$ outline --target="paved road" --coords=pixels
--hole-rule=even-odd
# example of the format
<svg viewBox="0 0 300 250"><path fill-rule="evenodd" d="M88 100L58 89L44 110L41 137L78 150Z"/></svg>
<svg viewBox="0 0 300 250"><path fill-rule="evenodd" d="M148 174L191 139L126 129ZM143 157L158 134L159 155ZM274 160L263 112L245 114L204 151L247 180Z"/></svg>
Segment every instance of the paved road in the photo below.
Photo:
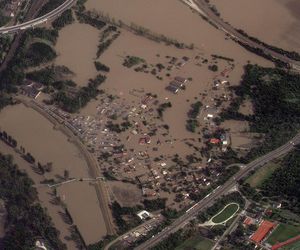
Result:
<svg viewBox="0 0 300 250"><path fill-rule="evenodd" d="M234 39L250 46L254 48L258 48L264 51L264 53L271 55L274 58L279 59L284 62L289 64L292 68L298 71L300 71L300 61L295 61L285 56L271 50L251 40L245 36L236 31L234 27L224 21L211 10L208 3L204 0L196 0L190 1L182 0L208 19L210 21L215 24L218 28L228 34Z"/></svg>
<svg viewBox="0 0 300 250"><path fill-rule="evenodd" d="M139 246L134 249L139 250L143 250L148 249L154 246L166 238L171 234L175 232L186 225L190 221L201 211L210 206L220 197L225 194L236 186L238 181L245 177L250 171L254 170L270 161L286 154L294 149L294 146L300 144L300 133L284 145L269 153L255 160L241 168L241 170L231 178L222 186L215 190L207 197L203 199L199 202L191 209L182 216L175 220L170 226L166 228L161 232Z"/></svg>
<svg viewBox="0 0 300 250"><path fill-rule="evenodd" d="M0 30L0 35L6 34L13 33L35 27L36 26L46 22L55 18L61 14L66 10L70 8L76 1L77 0L66 0L64 3L52 11L42 16L26 22L12 26L6 27L1 27Z"/></svg>

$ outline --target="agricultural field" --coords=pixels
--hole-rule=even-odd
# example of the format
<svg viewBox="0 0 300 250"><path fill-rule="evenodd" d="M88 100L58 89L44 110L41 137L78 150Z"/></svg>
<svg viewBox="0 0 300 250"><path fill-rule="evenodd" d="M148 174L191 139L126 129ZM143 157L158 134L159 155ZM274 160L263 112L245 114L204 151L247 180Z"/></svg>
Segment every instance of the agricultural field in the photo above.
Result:
<svg viewBox="0 0 300 250"><path fill-rule="evenodd" d="M236 203L233 203L229 204L221 211L216 215L213 217L211 221L214 223L218 224L223 223L225 222L235 214L239 209L239 205Z"/></svg>
<svg viewBox="0 0 300 250"><path fill-rule="evenodd" d="M208 250L212 248L214 244L211 240L205 238L200 236L196 236L187 240L181 245L174 249L177 250L193 249L198 250Z"/></svg>
<svg viewBox="0 0 300 250"><path fill-rule="evenodd" d="M264 180L269 178L272 174L280 165L280 164L272 162L268 164L257 170L254 174L249 177L246 181L251 187L258 188L261 186Z"/></svg>
<svg viewBox="0 0 300 250"><path fill-rule="evenodd" d="M280 224L274 231L267 240L268 243L272 245L273 245L279 242L283 242L287 240L300 234L300 227L290 225L286 224Z"/></svg>

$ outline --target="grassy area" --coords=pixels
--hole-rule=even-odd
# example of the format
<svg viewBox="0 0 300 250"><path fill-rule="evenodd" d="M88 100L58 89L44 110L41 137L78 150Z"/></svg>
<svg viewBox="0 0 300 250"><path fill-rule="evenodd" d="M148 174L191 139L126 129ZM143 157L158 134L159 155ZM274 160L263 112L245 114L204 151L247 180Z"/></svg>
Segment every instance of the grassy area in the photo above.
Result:
<svg viewBox="0 0 300 250"><path fill-rule="evenodd" d="M294 226L286 224L280 224L274 231L266 241L272 245L275 244L279 242L283 242L287 240L300 234L300 226Z"/></svg>
<svg viewBox="0 0 300 250"><path fill-rule="evenodd" d="M292 244L286 246L280 249L283 250L296 250L300 249L300 241L296 241L298 242L295 242Z"/></svg>
<svg viewBox="0 0 300 250"><path fill-rule="evenodd" d="M279 167L280 167L280 164L272 162L271 163L264 166L258 169L254 174L249 177L248 178L246 181L250 186L255 188L261 186L261 185L265 179L269 178L275 170Z"/></svg>
<svg viewBox="0 0 300 250"><path fill-rule="evenodd" d="M224 222L238 211L239 207L239 205L235 203L231 203L231 204L225 206L223 210L218 214L214 217L212 218L212 222L215 223L220 223Z"/></svg>
<svg viewBox="0 0 300 250"><path fill-rule="evenodd" d="M193 249L197 250L209 250L213 247L214 243L210 240L200 236L195 236L185 241L179 246L174 249L177 250Z"/></svg>

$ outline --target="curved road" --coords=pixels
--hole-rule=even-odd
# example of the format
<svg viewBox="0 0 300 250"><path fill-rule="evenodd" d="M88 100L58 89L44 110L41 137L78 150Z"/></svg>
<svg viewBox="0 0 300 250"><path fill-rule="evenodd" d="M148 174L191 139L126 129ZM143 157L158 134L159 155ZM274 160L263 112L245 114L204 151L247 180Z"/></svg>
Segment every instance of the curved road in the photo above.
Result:
<svg viewBox="0 0 300 250"><path fill-rule="evenodd" d="M248 164L243 166L240 171L231 178L222 186L218 188L213 191L206 197L197 203L183 215L177 219L168 227L136 248L134 250L142 250L149 249L153 247L166 238L171 234L175 232L186 225L190 221L200 212L204 209L210 206L220 197L225 194L236 186L238 181L244 178L250 171L254 170L272 160L286 154L294 149L294 146L300 144L300 132L291 140L284 145L269 153L255 160Z"/></svg>
<svg viewBox="0 0 300 250"><path fill-rule="evenodd" d="M46 22L55 18L61 14L66 10L70 8L76 1L77 0L66 0L63 4L58 7L45 15L26 22L12 26L6 27L0 27L0 36L4 34L16 33L17 32L23 30L29 29Z"/></svg>
<svg viewBox="0 0 300 250"><path fill-rule="evenodd" d="M256 48L260 49L266 54L270 55L274 58L278 59L284 62L289 64L292 68L298 71L300 71L300 61L296 61L267 48L262 45L255 42L251 40L247 37L241 34L237 31L236 31L234 27L224 21L212 11L208 3L204 0L180 0L182 1L198 12L199 14L205 17L214 24L221 30L222 30L229 35L235 40L239 41L254 48Z"/></svg>

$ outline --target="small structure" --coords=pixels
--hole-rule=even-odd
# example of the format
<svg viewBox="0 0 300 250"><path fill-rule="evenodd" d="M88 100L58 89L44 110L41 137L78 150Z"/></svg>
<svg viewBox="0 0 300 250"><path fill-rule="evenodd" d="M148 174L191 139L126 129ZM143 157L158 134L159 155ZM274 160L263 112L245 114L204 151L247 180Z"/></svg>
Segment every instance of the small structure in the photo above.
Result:
<svg viewBox="0 0 300 250"><path fill-rule="evenodd" d="M143 210L139 212L138 211L137 215L141 220L145 220L149 218L151 218L154 216L152 214L145 210Z"/></svg>
<svg viewBox="0 0 300 250"><path fill-rule="evenodd" d="M219 140L221 139L214 138L210 139L210 143L213 144L218 144L222 141Z"/></svg>
<svg viewBox="0 0 300 250"><path fill-rule="evenodd" d="M184 84L177 81L172 81L171 80L170 85L172 85L178 88L179 90L179 88L183 88L184 86Z"/></svg>
<svg viewBox="0 0 300 250"><path fill-rule="evenodd" d="M22 94L26 95L34 99L35 99L40 95L43 88L43 85L39 83L33 81L27 80L25 80L23 86L21 86L21 90Z"/></svg>
<svg viewBox="0 0 300 250"><path fill-rule="evenodd" d="M250 217L246 217L244 221L243 222L244 225L248 226L255 223L255 220L254 219Z"/></svg>
<svg viewBox="0 0 300 250"><path fill-rule="evenodd" d="M175 79L175 81L180 82L178 83L185 84L188 80L187 79L179 76L176 76Z"/></svg>
<svg viewBox="0 0 300 250"><path fill-rule="evenodd" d="M169 85L166 87L166 91L167 90L173 93L173 94L177 94L179 90L179 88L173 85Z"/></svg>
<svg viewBox="0 0 300 250"><path fill-rule="evenodd" d="M48 249L42 240L37 240L35 243L35 250L42 249L43 250L47 250Z"/></svg>

